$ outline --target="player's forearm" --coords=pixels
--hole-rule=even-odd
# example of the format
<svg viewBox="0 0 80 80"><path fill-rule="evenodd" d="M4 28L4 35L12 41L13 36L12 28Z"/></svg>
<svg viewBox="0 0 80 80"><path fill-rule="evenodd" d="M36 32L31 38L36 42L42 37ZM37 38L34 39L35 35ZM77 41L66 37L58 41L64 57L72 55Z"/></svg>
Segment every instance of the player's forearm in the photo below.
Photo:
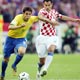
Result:
<svg viewBox="0 0 80 80"><path fill-rule="evenodd" d="M38 18L43 21L46 22L51 23L49 24L56 26L54 25L58 25L60 24L56 21L52 21L48 19L43 16L40 16L39 14Z"/></svg>
<svg viewBox="0 0 80 80"><path fill-rule="evenodd" d="M66 16L62 15L62 19L61 17L62 20L70 21L74 21L75 23L76 19Z"/></svg>
<svg viewBox="0 0 80 80"><path fill-rule="evenodd" d="M23 26L17 26L11 25L7 28L10 30L14 30L22 27Z"/></svg>
<svg viewBox="0 0 80 80"><path fill-rule="evenodd" d="M52 23L51 20L48 19L40 15L38 16L39 20L43 20L41 21Z"/></svg>

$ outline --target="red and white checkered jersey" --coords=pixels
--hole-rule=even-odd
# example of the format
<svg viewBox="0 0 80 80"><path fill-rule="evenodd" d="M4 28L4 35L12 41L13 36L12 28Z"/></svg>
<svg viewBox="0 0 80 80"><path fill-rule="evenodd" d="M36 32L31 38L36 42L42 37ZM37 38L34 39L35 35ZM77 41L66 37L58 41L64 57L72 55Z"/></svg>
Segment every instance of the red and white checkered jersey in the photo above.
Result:
<svg viewBox="0 0 80 80"><path fill-rule="evenodd" d="M49 35L47 36L55 36L56 35L56 31L55 27L51 25L51 24L47 22L39 21L40 30L40 34L45 36ZM40 15L42 15L52 21L56 20L57 18L61 18L62 16L62 15L58 13L55 9L53 9L49 12L46 11L45 8L42 8L39 12Z"/></svg>

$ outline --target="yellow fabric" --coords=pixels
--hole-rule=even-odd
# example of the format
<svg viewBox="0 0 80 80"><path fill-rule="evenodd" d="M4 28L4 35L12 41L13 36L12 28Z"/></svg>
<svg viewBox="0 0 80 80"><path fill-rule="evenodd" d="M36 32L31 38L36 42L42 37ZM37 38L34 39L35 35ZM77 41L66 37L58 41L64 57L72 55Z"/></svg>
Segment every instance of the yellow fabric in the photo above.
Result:
<svg viewBox="0 0 80 80"><path fill-rule="evenodd" d="M3 28L2 30L3 26L3 17L4 16L0 15L0 53L2 53L2 36Z"/></svg>
<svg viewBox="0 0 80 80"><path fill-rule="evenodd" d="M31 26L34 22L38 21L38 17L36 16L31 16L29 20L26 22L23 20L23 14L20 14L16 16L11 23L11 25L19 26L24 23L26 23L26 26L24 27L13 30L9 30L8 35L9 37L16 38L24 38L26 35Z"/></svg>

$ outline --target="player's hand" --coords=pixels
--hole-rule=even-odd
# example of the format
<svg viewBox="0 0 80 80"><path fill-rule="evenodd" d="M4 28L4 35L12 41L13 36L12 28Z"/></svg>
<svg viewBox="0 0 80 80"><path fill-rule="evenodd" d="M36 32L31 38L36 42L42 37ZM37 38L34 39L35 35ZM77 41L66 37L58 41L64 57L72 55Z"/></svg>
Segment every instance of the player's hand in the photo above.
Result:
<svg viewBox="0 0 80 80"><path fill-rule="evenodd" d="M73 21L80 23L80 19L76 19Z"/></svg>
<svg viewBox="0 0 80 80"><path fill-rule="evenodd" d="M24 23L20 25L22 26L20 27L25 27L26 25L26 23Z"/></svg>
<svg viewBox="0 0 80 80"><path fill-rule="evenodd" d="M76 21L80 23L80 19L76 19L78 20Z"/></svg>

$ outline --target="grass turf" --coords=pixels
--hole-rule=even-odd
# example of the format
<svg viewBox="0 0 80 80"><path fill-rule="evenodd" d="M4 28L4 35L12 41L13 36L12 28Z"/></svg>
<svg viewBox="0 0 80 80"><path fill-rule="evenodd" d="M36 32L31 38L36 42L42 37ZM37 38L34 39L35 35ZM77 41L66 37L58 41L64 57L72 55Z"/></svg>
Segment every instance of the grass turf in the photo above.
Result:
<svg viewBox="0 0 80 80"><path fill-rule="evenodd" d="M48 70L48 74L44 77L43 76L42 80L80 80L80 54L66 54L68 55L60 54L55 54L54 57L53 61ZM35 54L26 54L23 59L18 65L17 67L19 68L17 70L19 71L17 73L19 74L21 72L26 72L30 74L30 76L31 80L37 80L35 79L36 75L37 67L38 60L38 56ZM18 76L13 76L12 73L11 65L13 62L15 58L15 55L12 55L10 59L8 67L6 71L6 75L5 80L18 80ZM0 58L0 66L1 64L2 58L1 60ZM0 67L1 69L1 65Z"/></svg>

